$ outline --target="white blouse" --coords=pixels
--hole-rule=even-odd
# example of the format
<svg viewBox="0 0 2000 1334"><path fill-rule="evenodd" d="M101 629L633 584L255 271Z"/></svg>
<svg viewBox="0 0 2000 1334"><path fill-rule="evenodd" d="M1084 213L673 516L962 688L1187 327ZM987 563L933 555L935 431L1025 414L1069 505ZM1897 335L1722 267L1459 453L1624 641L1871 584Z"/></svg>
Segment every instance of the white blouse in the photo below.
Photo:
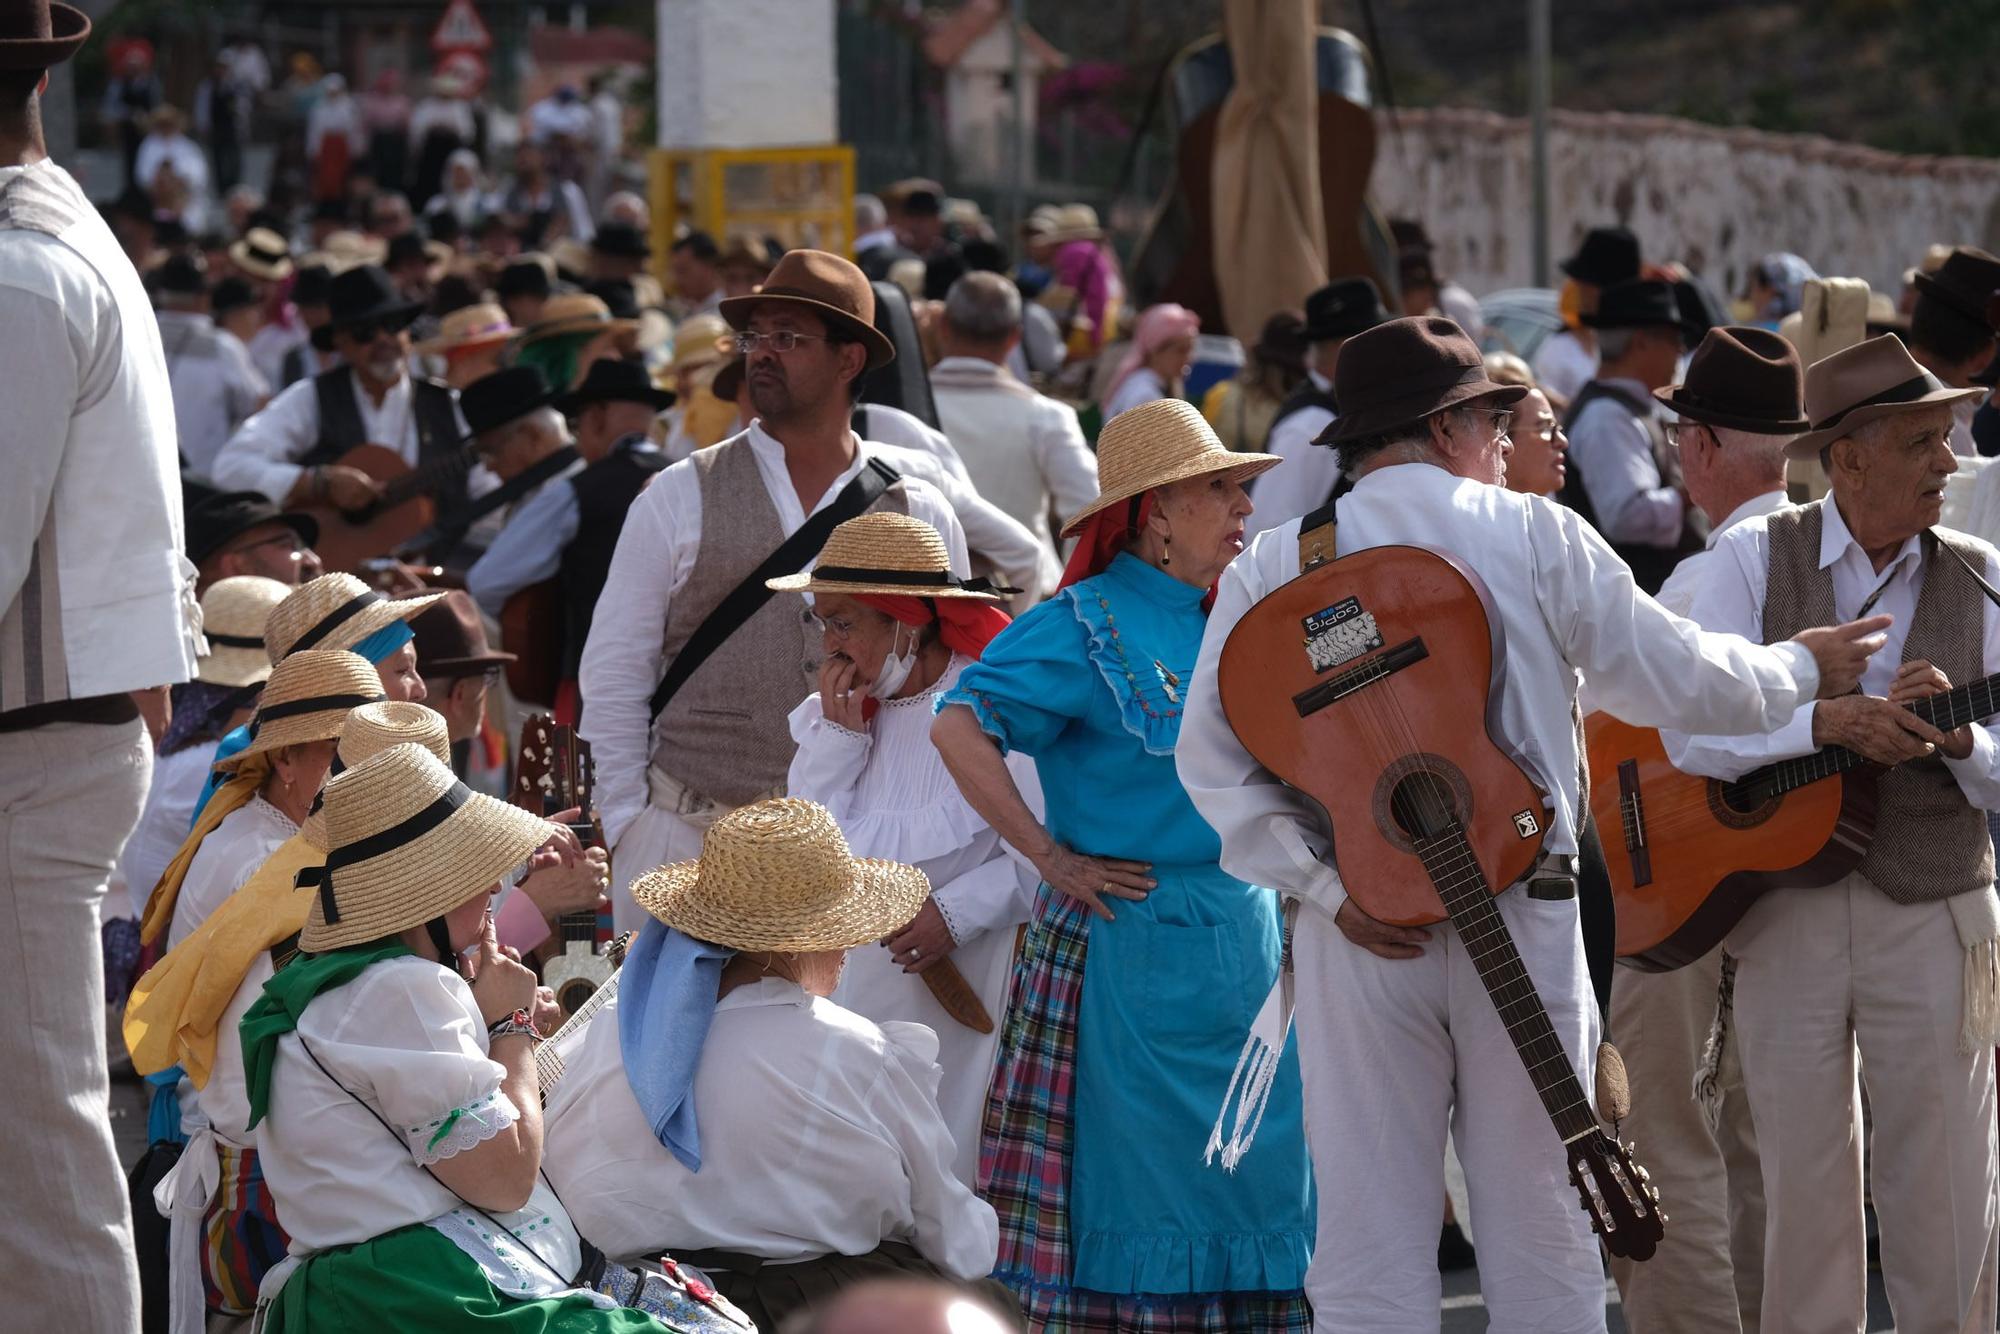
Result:
<svg viewBox="0 0 2000 1334"><path fill-rule="evenodd" d="M209 771L215 743L202 740L163 758L156 753L151 780L140 820L121 855L119 871L128 892L131 918L141 918L150 894L188 834L197 801ZM115 911L115 898L106 911Z"/></svg>
<svg viewBox="0 0 2000 1334"><path fill-rule="evenodd" d="M832 1254L864 1255L886 1240L904 1241L951 1275L969 1279L989 1273L997 1256L998 1226L994 1213L952 1174L952 1145L936 1106L935 1040L927 1029L911 1024L876 1025L785 980L767 978L735 990L719 1001L693 1084L703 1168L692 1174L660 1144L631 1092L623 1064L615 998L594 1019L547 1104L545 1171L574 1211L579 1229L614 1258L721 1247L788 1264Z"/></svg>
<svg viewBox="0 0 2000 1334"><path fill-rule="evenodd" d="M497 1289L513 1298L532 1299L567 1292L582 1263L577 1230L544 1180L518 1212L486 1216L466 1205L424 1168L484 1142L518 1119L518 1112L501 1087L505 1069L489 1058L486 1028L468 985L457 974L429 960L406 956L378 962L352 981L316 996L300 1017L297 1030L280 1039L266 1116L254 1131L261 1166L296 1255L372 1239L420 1222L438 1229L478 1263Z"/></svg>
<svg viewBox="0 0 2000 1334"><path fill-rule="evenodd" d="M259 795L225 817L203 841L194 856L177 897L167 940L168 949L178 946L237 889L241 887L280 845L299 831L296 823Z"/></svg>

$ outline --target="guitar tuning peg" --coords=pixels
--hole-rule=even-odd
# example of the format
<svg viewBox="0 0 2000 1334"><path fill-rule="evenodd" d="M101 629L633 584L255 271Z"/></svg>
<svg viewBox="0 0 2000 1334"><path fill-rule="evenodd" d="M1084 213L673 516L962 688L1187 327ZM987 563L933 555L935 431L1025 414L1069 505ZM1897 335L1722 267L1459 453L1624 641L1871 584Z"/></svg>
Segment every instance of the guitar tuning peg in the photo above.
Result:
<svg viewBox="0 0 2000 1334"><path fill-rule="evenodd" d="M1650 1175L1648 1169L1642 1166L1635 1168L1637 1178L1642 1182L1650 1180Z"/></svg>
<svg viewBox="0 0 2000 1334"><path fill-rule="evenodd" d="M1657 1211L1660 1221L1663 1226L1670 1222L1670 1216L1663 1211Z"/></svg>

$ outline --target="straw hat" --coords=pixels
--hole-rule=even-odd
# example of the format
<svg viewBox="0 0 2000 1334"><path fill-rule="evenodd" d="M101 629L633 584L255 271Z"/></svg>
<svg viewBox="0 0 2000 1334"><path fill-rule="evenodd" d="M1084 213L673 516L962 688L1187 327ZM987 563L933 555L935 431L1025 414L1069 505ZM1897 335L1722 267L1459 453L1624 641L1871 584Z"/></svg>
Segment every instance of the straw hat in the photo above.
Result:
<svg viewBox="0 0 2000 1334"><path fill-rule="evenodd" d="M449 768L420 744L397 744L329 779L323 809L329 849L324 880L301 934L300 949L312 954L375 941L442 916L483 892L550 838L549 823L516 807L466 789Z"/></svg>
<svg viewBox="0 0 2000 1334"><path fill-rule="evenodd" d="M264 627L267 654L274 664L298 649L348 649L397 620L408 621L444 595L438 592L405 599L389 599L374 591L352 573L326 574L297 588L271 611Z"/></svg>
<svg viewBox="0 0 2000 1334"><path fill-rule="evenodd" d="M1160 399L1138 405L1112 418L1103 428L1098 439L1099 499L1072 516L1062 529L1064 539L1079 533L1096 512L1164 485L1217 472L1229 472L1244 482L1278 465L1283 459L1272 454L1228 451L1195 406L1180 399Z"/></svg>
<svg viewBox="0 0 2000 1334"><path fill-rule="evenodd" d="M231 771L252 755L274 751L288 746L337 738L348 713L354 708L384 699L380 679L373 665L359 655L342 650L305 650L290 655L272 669L252 722L253 736L246 749L217 761L215 768Z"/></svg>
<svg viewBox="0 0 2000 1334"><path fill-rule="evenodd" d="M230 245L227 252L232 262L239 268L255 277L269 281L279 281L291 275L294 267L285 237L266 227L252 227L237 241Z"/></svg>
<svg viewBox="0 0 2000 1334"><path fill-rule="evenodd" d="M201 596L203 631L211 651L197 662L196 679L208 684L229 687L244 687L267 680L273 668L266 651L264 629L269 612L294 591L286 584L260 576L235 576L216 581Z"/></svg>
<svg viewBox="0 0 2000 1334"><path fill-rule="evenodd" d="M677 383L681 376L719 363L733 351L733 336L720 314L704 313L684 319L674 332L673 356L665 372L670 382Z"/></svg>
<svg viewBox="0 0 2000 1334"><path fill-rule="evenodd" d="M947 549L936 529L920 519L893 512L873 512L843 522L832 531L813 571L768 579L765 586L775 591L821 593L873 594L1000 601L1002 596L984 580L960 580L951 573Z"/></svg>
<svg viewBox="0 0 2000 1334"><path fill-rule="evenodd" d="M421 354L449 357L454 354L492 346L506 342L515 332L502 306L490 303L479 303L453 311L441 318L438 334L415 344L414 350Z"/></svg>
<svg viewBox="0 0 2000 1334"><path fill-rule="evenodd" d="M1053 218L1054 225L1048 239L1058 243L1080 240L1100 240L1103 235L1096 210L1087 204L1073 203L1056 208Z"/></svg>
<svg viewBox="0 0 2000 1334"><path fill-rule="evenodd" d="M807 799L777 798L734 810L718 819L705 833L700 859L667 865L642 876L630 886L635 901L666 925L699 939L740 950L804 953L848 948L881 938L910 921L931 890L926 875L915 867L890 861L852 858L838 824L824 807Z"/></svg>
<svg viewBox="0 0 2000 1334"><path fill-rule="evenodd" d="M413 744L424 747L445 764L450 765L450 744L446 720L435 711L419 703L387 700L357 707L348 714L341 728L330 777L356 766L375 755L396 745ZM315 847L323 851L328 847L322 801L317 801L298 831Z"/></svg>
<svg viewBox="0 0 2000 1334"><path fill-rule="evenodd" d="M584 293L571 292L552 295L545 304L540 319L517 333L517 343L524 345L546 338L575 333L612 331L636 337L638 326L634 320L614 320L605 302L600 298Z"/></svg>

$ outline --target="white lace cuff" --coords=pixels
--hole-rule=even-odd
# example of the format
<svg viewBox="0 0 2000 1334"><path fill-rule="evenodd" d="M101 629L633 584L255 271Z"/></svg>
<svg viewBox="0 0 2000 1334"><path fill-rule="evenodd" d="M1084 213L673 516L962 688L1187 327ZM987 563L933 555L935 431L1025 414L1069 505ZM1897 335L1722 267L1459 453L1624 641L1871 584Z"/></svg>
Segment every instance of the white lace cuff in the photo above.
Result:
<svg viewBox="0 0 2000 1334"><path fill-rule="evenodd" d="M405 1127L404 1134L415 1160L421 1165L427 1166L479 1145L515 1122L520 1113L497 1085L491 1092L421 1125Z"/></svg>
<svg viewBox="0 0 2000 1334"><path fill-rule="evenodd" d="M955 919L951 907L941 899L933 896L931 902L936 907L943 922L956 947L964 944L968 933Z"/></svg>

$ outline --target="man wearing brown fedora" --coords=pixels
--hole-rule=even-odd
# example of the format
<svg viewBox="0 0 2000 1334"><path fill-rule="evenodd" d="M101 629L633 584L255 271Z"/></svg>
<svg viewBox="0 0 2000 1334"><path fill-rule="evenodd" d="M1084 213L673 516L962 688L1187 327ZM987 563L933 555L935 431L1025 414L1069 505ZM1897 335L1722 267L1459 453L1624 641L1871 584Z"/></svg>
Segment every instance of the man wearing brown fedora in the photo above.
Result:
<svg viewBox="0 0 2000 1334"><path fill-rule="evenodd" d="M92 28L82 11L52 0L0 2L0 457L7 465L0 491L0 911L0 1006L15 1019L0 1030L1 1110L13 1133L0 1138L0 1249L10 1260L10 1324L108 1334L135 1329L140 1314L132 1219L105 1110L108 1095L99 917L109 875L140 815L152 765L141 708L165 730L167 687L190 679L201 643L192 564L185 558L171 391L158 328L138 274L77 182L47 154L39 105L49 69L75 55Z"/></svg>
<svg viewBox="0 0 2000 1334"><path fill-rule="evenodd" d="M1647 1164L1672 1216L1666 1236L1650 1261L1610 1260L1628 1319L1635 1329L1692 1334L1757 1328L1762 1288L1764 1214L1756 1135L1731 1042L1708 1043L1725 965L1720 948L1693 964L1664 973L1614 969L1610 1015L1633 1095L1621 1133L1646 1147ZM1711 519L1710 549L1683 559L1657 595L1663 607L1686 617L1721 533L1786 506L1784 445L1811 426L1803 417L1801 364L1797 351L1778 334L1758 328L1725 326L1710 330L1694 353L1682 384L1653 393L1679 420L1668 428L1677 445L1689 499ZM1692 1096L1699 1074L1705 1097Z"/></svg>
<svg viewBox="0 0 2000 1334"><path fill-rule="evenodd" d="M1980 382L1975 379L1993 361L1996 345L1995 330L1988 320L1989 303L2000 288L2000 258L1976 247L1962 246L1952 249L1935 271L1917 271L1911 279L1916 293L1910 316L1908 345L1912 358L1949 388L1967 388ZM1981 400L1969 399L1953 405L1952 447L1962 457L1978 454L1970 426Z"/></svg>
<svg viewBox="0 0 2000 1334"><path fill-rule="evenodd" d="M1216 682L1224 642L1250 606L1300 573L1303 546L1333 541L1336 554L1403 544L1451 555L1484 580L1505 646L1505 683L1496 715L1500 732L1549 796L1544 862L1495 900L1574 1068L1589 1069L1600 1025L1584 957L1575 892L1580 760L1573 718L1578 670L1607 705L1638 718L1707 722L1733 731L1775 727L1815 693L1848 690L1873 646L1869 624L1809 632L1775 649L1699 630L1635 591L1629 571L1575 512L1504 488L1509 407L1527 391L1487 380L1479 347L1448 319L1397 318L1348 340L1335 373L1341 413L1322 440L1336 447L1355 488L1333 505L1262 534L1223 574L1190 686L1176 762L1191 799L1221 837L1224 870L1302 901L1293 939L1301 1062L1317 1179L1339 1186L1324 1196L1308 1287L1317 1330L1434 1329L1441 1289L1436 1263L1446 1131L1452 1129L1478 1221L1481 1287L1496 1330L1602 1331L1604 1294L1600 1253L1566 1177L1565 1153L1452 926L1392 927L1361 912L1328 860L1333 834L1319 805L1289 790L1246 753L1223 714Z"/></svg>
<svg viewBox="0 0 2000 1334"><path fill-rule="evenodd" d="M1665 736L1669 757L1687 772L1731 780L1763 764L1839 745L1889 769L1878 779L1873 836L1854 871L1831 885L1765 892L1724 941L1735 964L1731 1032L1759 1137L1767 1215L1762 1321L1764 1331L1858 1329L1864 1318L1867 1261L1863 1203L1863 1131L1855 1085L1857 1051L1872 1114L1868 1156L1884 1278L1898 1329L1979 1330L1995 1323L1995 1039L2000 1036L2000 911L1986 811L2000 808L2000 747L1978 722L1943 732L1901 705L2000 671L2000 560L1986 543L1938 526L1945 480L1958 466L1950 446L1952 407L1984 392L1949 388L1915 362L1894 335L1881 335L1816 362L1806 373L1805 402L1813 428L1787 446L1791 458L1820 457L1832 484L1828 498L1743 522L1719 539L1692 608L1702 625L1771 640L1868 609L1892 621L1855 694L1820 698L1768 737ZM1978 716L1993 701L1986 691L1963 716Z"/></svg>

